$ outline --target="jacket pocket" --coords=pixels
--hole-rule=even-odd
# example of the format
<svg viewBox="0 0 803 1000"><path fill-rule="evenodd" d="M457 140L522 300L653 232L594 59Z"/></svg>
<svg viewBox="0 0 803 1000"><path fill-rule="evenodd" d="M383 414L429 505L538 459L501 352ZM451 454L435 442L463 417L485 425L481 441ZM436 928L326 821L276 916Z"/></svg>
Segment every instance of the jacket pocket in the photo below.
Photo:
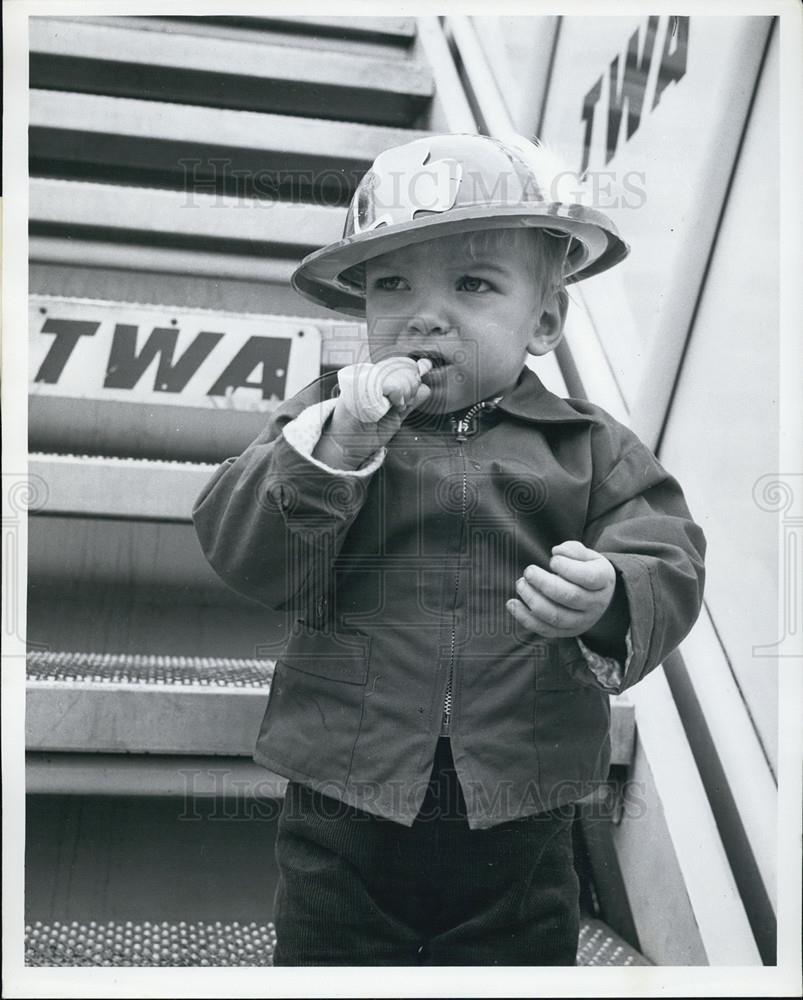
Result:
<svg viewBox="0 0 803 1000"><path fill-rule="evenodd" d="M583 658L574 640L558 640L547 645L547 654L536 659L534 737L538 757L541 792L545 802L554 803L574 800L588 793L596 782L606 778L610 755L609 725L610 713L608 696L597 689L579 682L572 677L570 669L578 669Z"/></svg>
<svg viewBox="0 0 803 1000"><path fill-rule="evenodd" d="M354 747L359 734L369 665L370 640L366 637L352 634L346 636L320 632L294 636L284 655L278 660L270 696L257 741L257 754L291 777L305 776L313 779L321 786L332 785L330 794L339 798L348 779ZM326 795L327 787L319 787Z"/></svg>

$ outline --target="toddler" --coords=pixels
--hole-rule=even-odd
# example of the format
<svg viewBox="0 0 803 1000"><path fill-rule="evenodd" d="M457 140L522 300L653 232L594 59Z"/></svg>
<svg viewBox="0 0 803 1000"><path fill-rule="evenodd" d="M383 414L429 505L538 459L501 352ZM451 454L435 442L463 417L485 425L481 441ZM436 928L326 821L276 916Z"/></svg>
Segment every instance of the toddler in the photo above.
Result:
<svg viewBox="0 0 803 1000"><path fill-rule="evenodd" d="M518 139L504 143L477 135L436 135L383 152L360 184L349 210L343 239L306 257L293 276L297 291L321 304L367 321L365 352L335 374L325 375L279 407L255 442L219 468L195 504L195 525L208 560L230 587L288 615L291 631L276 670L254 760L289 779L277 837L276 965L574 965L579 928L578 891L570 841L574 804L606 779L610 758L609 695L634 685L678 646L696 619L702 601L704 541L676 482L634 434L590 401L553 396L525 363L555 349L561 338L568 300L566 285L617 264L628 249L604 214L560 191L562 181L542 148Z"/></svg>

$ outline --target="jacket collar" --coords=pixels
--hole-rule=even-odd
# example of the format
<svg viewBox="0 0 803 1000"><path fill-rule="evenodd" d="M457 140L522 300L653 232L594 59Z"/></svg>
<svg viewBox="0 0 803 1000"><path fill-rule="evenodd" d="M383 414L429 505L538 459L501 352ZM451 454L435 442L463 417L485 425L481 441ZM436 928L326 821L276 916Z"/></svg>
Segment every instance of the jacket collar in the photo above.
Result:
<svg viewBox="0 0 803 1000"><path fill-rule="evenodd" d="M595 423L595 416L581 412L567 401L549 391L533 371L525 366L515 386L503 394L496 407L508 414L532 422L546 422L550 423L571 422ZM327 398L330 390L338 385L336 372L330 372L321 376L317 381L327 393L320 398ZM425 423L430 421L420 413L416 419ZM436 422L443 420L442 416L430 418Z"/></svg>
<svg viewBox="0 0 803 1000"><path fill-rule="evenodd" d="M574 408L570 403L550 392L533 371L526 367L522 372L515 386L504 394L498 405L499 409L511 415L535 422L579 422L594 423L594 417L589 414L583 413Z"/></svg>

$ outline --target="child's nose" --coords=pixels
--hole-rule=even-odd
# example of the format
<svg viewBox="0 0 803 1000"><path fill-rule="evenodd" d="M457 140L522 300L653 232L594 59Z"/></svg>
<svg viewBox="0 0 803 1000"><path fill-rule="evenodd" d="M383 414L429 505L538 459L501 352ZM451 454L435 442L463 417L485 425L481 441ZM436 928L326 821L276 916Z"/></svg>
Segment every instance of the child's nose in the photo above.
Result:
<svg viewBox="0 0 803 1000"><path fill-rule="evenodd" d="M443 313L437 309L419 311L407 321L406 332L420 336L436 335L446 333L451 325Z"/></svg>

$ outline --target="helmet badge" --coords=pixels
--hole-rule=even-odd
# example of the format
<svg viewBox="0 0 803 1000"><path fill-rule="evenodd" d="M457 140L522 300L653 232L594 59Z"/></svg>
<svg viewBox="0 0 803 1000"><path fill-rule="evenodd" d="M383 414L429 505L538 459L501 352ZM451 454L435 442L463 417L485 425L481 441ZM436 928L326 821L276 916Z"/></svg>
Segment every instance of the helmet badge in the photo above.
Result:
<svg viewBox="0 0 803 1000"><path fill-rule="evenodd" d="M412 222L417 212L445 212L455 205L462 176L462 165L454 159L430 160L430 152L417 146L386 151L378 156L372 168L362 181L352 205L352 231L355 235L383 226Z"/></svg>

